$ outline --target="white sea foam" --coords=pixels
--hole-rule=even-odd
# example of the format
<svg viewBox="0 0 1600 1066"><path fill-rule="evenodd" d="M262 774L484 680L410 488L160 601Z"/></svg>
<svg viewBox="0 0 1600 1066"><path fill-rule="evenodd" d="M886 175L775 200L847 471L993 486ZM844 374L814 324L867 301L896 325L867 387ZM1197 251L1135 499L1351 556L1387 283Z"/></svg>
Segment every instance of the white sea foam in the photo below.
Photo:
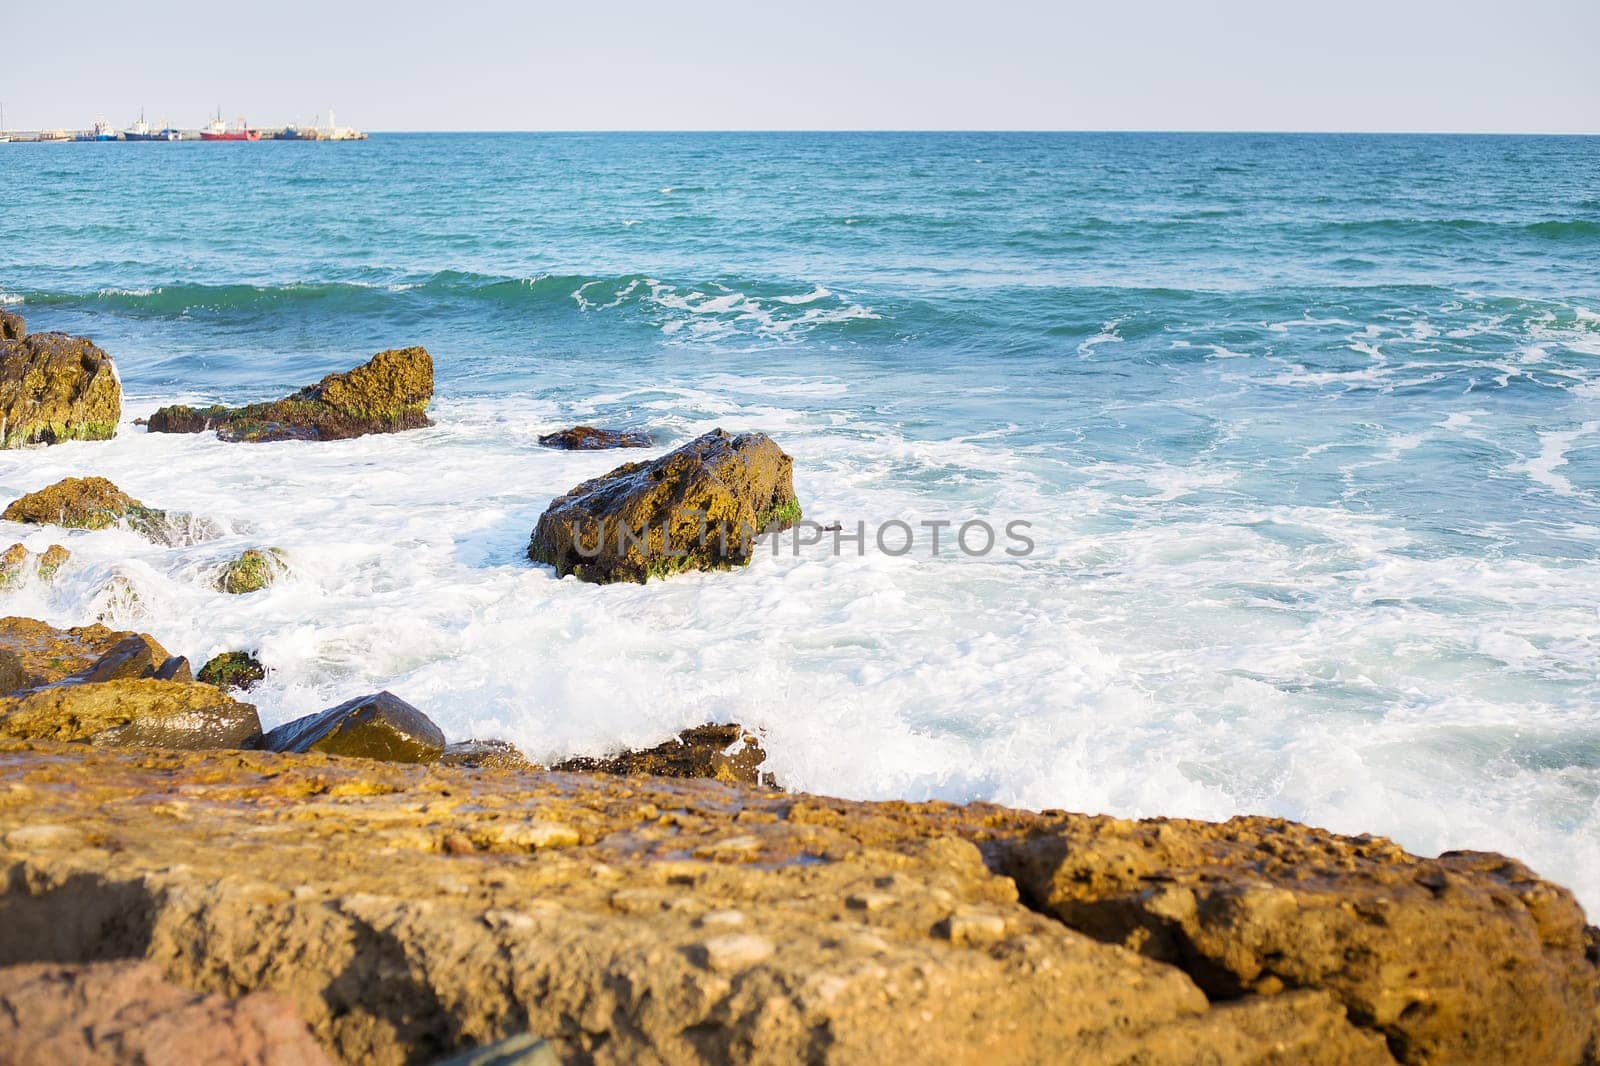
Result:
<svg viewBox="0 0 1600 1066"><path fill-rule="evenodd" d="M1600 431L1600 421L1589 421L1575 429L1559 431L1545 431L1539 433L1540 449L1539 454L1515 465L1511 469L1526 473L1533 481L1560 495L1567 496L1577 495L1577 491L1568 478L1557 471L1569 463L1567 452L1578 439Z"/></svg>

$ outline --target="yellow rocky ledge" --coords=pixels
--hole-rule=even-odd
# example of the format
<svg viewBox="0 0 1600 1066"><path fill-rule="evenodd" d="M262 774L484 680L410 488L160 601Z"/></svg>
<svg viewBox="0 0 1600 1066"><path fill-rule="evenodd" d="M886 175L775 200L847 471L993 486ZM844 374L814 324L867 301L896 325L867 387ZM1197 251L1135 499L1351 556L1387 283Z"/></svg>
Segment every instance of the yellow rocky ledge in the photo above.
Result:
<svg viewBox="0 0 1600 1066"><path fill-rule="evenodd" d="M144 957L181 986L232 996L263 989L289 995L324 1046L345 1062L418 1063L526 1030L549 1039L564 1062L1298 1063L1485 1062L1577 1063L1594 1054L1596 991L1593 936L1571 896L1500 857L1414 858L1384 840L1345 838L1270 819L1134 822L972 805L847 802L709 782L549 773L496 773L256 752L176 753L0 741L1 963Z"/></svg>

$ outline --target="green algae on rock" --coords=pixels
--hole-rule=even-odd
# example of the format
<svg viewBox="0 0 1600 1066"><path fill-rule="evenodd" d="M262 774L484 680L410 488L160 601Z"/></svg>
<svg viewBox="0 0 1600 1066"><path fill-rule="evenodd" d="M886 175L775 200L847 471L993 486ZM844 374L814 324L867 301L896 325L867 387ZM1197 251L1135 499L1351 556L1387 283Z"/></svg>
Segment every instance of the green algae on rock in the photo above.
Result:
<svg viewBox="0 0 1600 1066"><path fill-rule="evenodd" d="M219 439L238 442L259 442L289 440L339 440L375 433L397 432L432 425L426 413L433 391L433 367L430 355L422 346L381 351L367 363L348 372L330 374L317 383L280 400L234 408L219 406L200 409L179 405L162 408L148 418L149 433L196 433L215 428Z"/></svg>
<svg viewBox="0 0 1600 1066"><path fill-rule="evenodd" d="M534 528L527 553L532 560L553 566L558 574L595 582L637 581L695 570L725 569L749 563L759 534L792 526L802 515L792 484L793 461L764 433L729 434L718 428L653 461L626 464L580 485L552 501Z"/></svg>
<svg viewBox="0 0 1600 1066"><path fill-rule="evenodd" d="M250 549L224 564L213 583L219 591L230 594L246 594L264 589L274 583L285 570L283 554L278 548Z"/></svg>
<svg viewBox="0 0 1600 1066"><path fill-rule="evenodd" d="M424 763L437 760L447 746L443 733L423 712L385 690L353 700L277 727L266 734L260 745L267 750L299 753L314 752L395 762Z"/></svg>
<svg viewBox="0 0 1600 1066"><path fill-rule="evenodd" d="M17 738L89 743L104 746L156 747L189 750L251 747L261 735L260 722L254 707L231 699L212 685L141 677L99 681L70 680L0 698L0 734Z"/></svg>
<svg viewBox="0 0 1600 1066"><path fill-rule="evenodd" d="M105 477L92 476L83 478L69 477L11 502L0 516L6 520L24 523L98 530L120 525L155 543L173 546L197 543L218 536L219 530L214 522L183 512L174 512L148 507L121 490Z"/></svg>
<svg viewBox="0 0 1600 1066"><path fill-rule="evenodd" d="M19 542L0 553L0 590L23 582L31 574L48 583L53 580L59 570L70 558L71 552L60 544L51 545L42 553L32 552Z"/></svg>
<svg viewBox="0 0 1600 1066"><path fill-rule="evenodd" d="M654 442L648 433L640 431L605 429L586 425L579 425L570 428L538 436L538 443L544 447L565 450L597 450L627 448L644 448L653 446Z"/></svg>
<svg viewBox="0 0 1600 1066"><path fill-rule="evenodd" d="M215 655L202 666L197 676L199 681L213 685L226 691L236 689L243 691L249 689L266 677L265 668L255 656L246 651L227 651Z"/></svg>
<svg viewBox="0 0 1600 1066"><path fill-rule="evenodd" d="M34 444L51 444L73 440L108 440L114 436L121 412L121 387L111 358L90 340L59 333L25 334L18 317L14 329L8 322L5 333L17 332L19 336L0 339L0 448L14 448Z"/></svg>

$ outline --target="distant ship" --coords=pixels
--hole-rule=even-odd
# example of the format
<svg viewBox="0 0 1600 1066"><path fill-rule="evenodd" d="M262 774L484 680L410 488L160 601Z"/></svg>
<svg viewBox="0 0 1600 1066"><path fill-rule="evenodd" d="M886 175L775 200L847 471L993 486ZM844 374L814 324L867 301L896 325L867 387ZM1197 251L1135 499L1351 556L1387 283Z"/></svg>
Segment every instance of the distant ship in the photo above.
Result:
<svg viewBox="0 0 1600 1066"><path fill-rule="evenodd" d="M259 130L247 128L245 121L241 116L232 127L225 124L221 116L221 110L219 106L217 117L204 129L200 132L200 139L206 141L259 141L262 135Z"/></svg>
<svg viewBox="0 0 1600 1066"><path fill-rule="evenodd" d="M146 121L142 111L139 119L123 132L123 139L129 141L175 141L179 139L179 132L168 127L155 131Z"/></svg>
<svg viewBox="0 0 1600 1066"><path fill-rule="evenodd" d="M115 141L120 139L121 135L103 116L96 120L92 130L85 132L79 133L75 139L81 141Z"/></svg>

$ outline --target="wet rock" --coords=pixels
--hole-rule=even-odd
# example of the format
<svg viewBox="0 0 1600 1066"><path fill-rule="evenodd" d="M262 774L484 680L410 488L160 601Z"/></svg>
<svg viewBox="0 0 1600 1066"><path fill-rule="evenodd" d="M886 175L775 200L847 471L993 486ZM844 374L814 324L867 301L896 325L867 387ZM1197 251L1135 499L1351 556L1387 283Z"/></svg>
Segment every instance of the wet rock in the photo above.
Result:
<svg viewBox="0 0 1600 1066"><path fill-rule="evenodd" d="M704 778L732 783L771 785L770 777L759 772L767 755L755 735L734 724L708 724L683 731L678 736L655 747L602 757L579 757L551 766L552 770L568 772L594 772L624 775L642 774L667 777Z"/></svg>
<svg viewBox="0 0 1600 1066"><path fill-rule="evenodd" d="M252 442L287 440L341 440L368 434L395 432L432 425L426 414L433 392L433 368L430 354L422 347L380 351L368 363L344 373L336 373L281 400L235 408L217 406L199 409L178 405L160 409L148 418L149 433L193 433L215 428L221 440Z"/></svg>
<svg viewBox="0 0 1600 1066"><path fill-rule="evenodd" d="M69 965L38 963L0 968L0 1061L10 1066L139 1066L162 1063L207 1063L219 1066L330 1066L331 1061L317 1043L287 997L258 992L235 999L193 992L165 980L155 965L137 960Z"/></svg>
<svg viewBox="0 0 1600 1066"><path fill-rule="evenodd" d="M97 530L121 525L153 542L169 545L193 544L216 536L218 531L214 523L182 512L170 512L148 507L102 477L69 477L35 492L27 494L10 503L0 517L15 522Z"/></svg>
<svg viewBox="0 0 1600 1066"><path fill-rule="evenodd" d="M1578 1062L1596 1030L1580 1013L1596 991L1595 961L1584 959L1585 918L1570 894L1539 879L1519 863L1497 855L1456 851L1432 860L1415 858L1383 838L1342 838L1282 820L1240 817L1221 825L1175 820L1127 822L1068 815L1028 836L992 845L995 865L1014 877L1023 896L1073 929L1183 968L1210 997L1222 999L1313 987L1337 997L1353 1021L1382 1034L1391 1053L1404 1063Z"/></svg>
<svg viewBox="0 0 1600 1066"><path fill-rule="evenodd" d="M423 763L438 760L446 745L444 735L424 713L387 691L353 699L337 706L275 728L266 734L260 746L267 750L298 753L313 752L394 762Z"/></svg>
<svg viewBox="0 0 1600 1066"><path fill-rule="evenodd" d="M224 690L247 690L266 677L265 668L255 656L246 651L227 651L214 656L202 666L197 676L199 681L214 685Z"/></svg>
<svg viewBox="0 0 1600 1066"><path fill-rule="evenodd" d="M0 340L0 448L13 448L31 444L52 444L70 440L107 440L114 437L121 410L121 388L111 358L89 340L58 333L42 333ZM3 331L20 330L20 318L14 328L8 321Z"/></svg>
<svg viewBox="0 0 1600 1066"><path fill-rule="evenodd" d="M155 677L161 666L173 657L152 638L143 634L130 634L120 640L110 648L89 668L71 675L68 680L87 683Z"/></svg>
<svg viewBox="0 0 1600 1066"><path fill-rule="evenodd" d="M20 583L31 574L48 583L53 580L59 570L70 559L71 551L60 545L51 545L42 553L32 552L19 542L0 553L0 589Z"/></svg>
<svg viewBox="0 0 1600 1066"><path fill-rule="evenodd" d="M654 443L649 434L641 431L618 430L579 425L567 429L539 436L538 442L541 446L564 450L598 450L624 448L643 448L652 447Z"/></svg>
<svg viewBox="0 0 1600 1066"><path fill-rule="evenodd" d="M152 637L97 625L59 629L35 619L13 616L0 619L0 650L9 651L18 656L28 680L28 687L55 683L90 670L106 656L131 638L145 643L153 662L165 661L169 653Z"/></svg>
<svg viewBox="0 0 1600 1066"><path fill-rule="evenodd" d="M520 1034L437 1062L433 1066L561 1066L561 1061L554 1049L548 1042L530 1034Z"/></svg>
<svg viewBox="0 0 1600 1066"><path fill-rule="evenodd" d="M195 750L251 747L260 737L260 724L255 707L233 700L211 685L141 678L124 678L99 682L70 680L0 698L0 735L16 738L88 743L102 746L149 747Z"/></svg>
<svg viewBox="0 0 1600 1066"><path fill-rule="evenodd" d="M24 317L19 314L0 309L0 340L22 340L26 335Z"/></svg>
<svg viewBox="0 0 1600 1066"><path fill-rule="evenodd" d="M223 565L214 583L217 590L231 594L245 594L261 590L273 584L285 569L283 553L275 548L264 549L250 549Z"/></svg>
<svg viewBox="0 0 1600 1066"><path fill-rule="evenodd" d="M195 678L190 664L187 658L183 656L171 656L157 668L153 676L158 680L175 681L186 683L194 682Z"/></svg>
<svg viewBox="0 0 1600 1066"><path fill-rule="evenodd" d="M439 760L441 765L465 768L504 771L530 771L540 768L529 760L522 752L509 742L495 739L470 739L447 744Z"/></svg>
<svg viewBox="0 0 1600 1066"><path fill-rule="evenodd" d="M748 563L755 547L754 538L764 530L788 528L801 519L801 508L792 486L792 459L764 434L750 433L732 436L719 428L653 461L625 464L554 499L538 521L527 552L532 560L553 566L561 577L571 574L592 582L639 581L694 570L723 569Z"/></svg>

